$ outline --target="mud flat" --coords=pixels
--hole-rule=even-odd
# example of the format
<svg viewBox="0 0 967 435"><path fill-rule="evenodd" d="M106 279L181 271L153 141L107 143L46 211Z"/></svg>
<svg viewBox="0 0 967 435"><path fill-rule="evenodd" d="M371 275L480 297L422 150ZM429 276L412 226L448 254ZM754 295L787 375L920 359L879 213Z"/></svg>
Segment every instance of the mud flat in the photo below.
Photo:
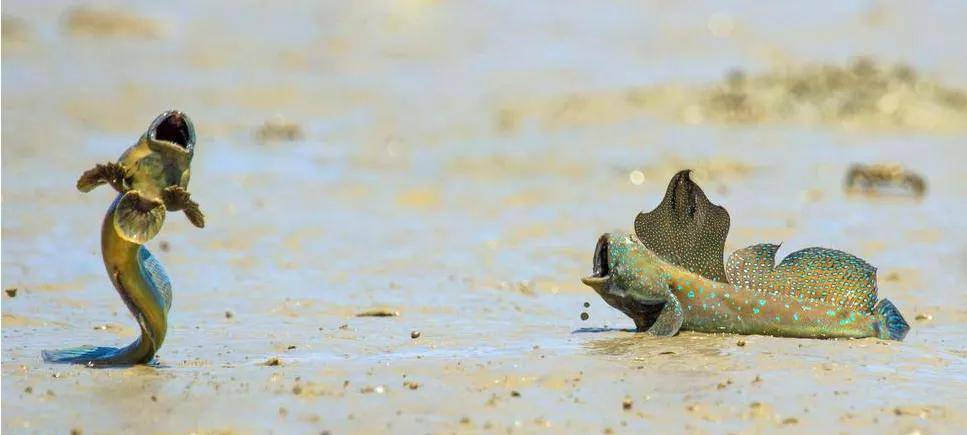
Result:
<svg viewBox="0 0 967 435"><path fill-rule="evenodd" d="M599 433L668 432L802 432L953 433L966 426L967 342L967 223L963 113L955 97L967 72L965 59L935 57L962 28L961 15L903 5L850 9L831 2L780 30L774 26L791 11L764 5L753 14L668 5L633 13L608 5L578 12L548 6L521 12L506 4L402 2L389 7L343 2L246 5L229 12L218 6L169 7L143 1L115 12L152 23L150 36L124 29L103 37L66 31L75 2L3 2L2 287L18 291L2 297L3 433L95 433L430 432ZM854 252L879 268L879 292L897 304L913 327L905 342L831 341L688 333L662 340L633 334L631 321L608 307L578 280L589 272L595 240L605 230L630 230L636 212L656 205L671 172L689 166L710 197L730 210L733 225L726 251L760 242L784 242L780 256L813 245ZM40 350L80 344L117 345L131 341L136 326L106 279L98 248L100 218L113 197L106 189L83 195L73 190L77 175L96 162L112 160L160 110L184 109L196 123L199 139L192 171L192 196L205 206L208 226L200 231L174 218L148 247L165 265L175 286L169 333L155 366L99 370L41 363ZM900 161L930 185L923 198L849 194L842 184L850 164ZM868 94L855 86L816 95L793 111L776 111L796 96L794 80L819 80L830 65L837 74L856 74L858 56L867 56L883 85ZM279 112L297 125L299 132L262 145L256 132ZM739 88L750 108L730 112L716 103ZM680 97L663 100L634 91L674 89ZM848 118L840 111L851 98L861 102ZM701 122L683 115L693 105L701 110Z"/></svg>

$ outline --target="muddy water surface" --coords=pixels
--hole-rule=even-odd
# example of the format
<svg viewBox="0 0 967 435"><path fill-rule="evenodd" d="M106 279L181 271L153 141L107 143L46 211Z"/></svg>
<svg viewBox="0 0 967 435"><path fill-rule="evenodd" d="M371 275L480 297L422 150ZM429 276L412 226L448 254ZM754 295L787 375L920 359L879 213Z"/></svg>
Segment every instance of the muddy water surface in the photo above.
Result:
<svg viewBox="0 0 967 435"><path fill-rule="evenodd" d="M242 3L235 7L142 2L119 9L76 9L72 2L3 2L2 286L19 290L2 299L3 432L211 432L599 432L805 432L952 433L967 425L967 295L961 285L967 279L965 114L956 94L967 86L967 62L950 54L964 44L963 11L892 5L847 7L833 1L808 14L758 4L749 14L722 4L590 5L572 10L549 3L448 3L413 1L388 4ZM594 242L603 231L630 230L636 212L656 205L671 174L688 166L713 200L729 209L733 221L727 251L759 242L785 242L779 256L813 245L854 252L878 267L880 294L894 301L914 327L903 343L876 340L830 341L687 333L663 340L631 333L632 322L606 305L578 280L590 271ZM170 107L187 111L200 133L190 189L208 217L202 231L174 213L149 247L165 265L175 285L169 332L155 366L99 370L42 363L40 350L79 344L120 345L132 341L137 328L104 275L98 246L100 218L114 196L105 188L83 195L73 188L77 175L95 163L111 160L136 139L157 113ZM867 55L882 72L907 64L923 85L886 81L869 93L859 87L800 101L783 83L746 88L758 117L738 117L707 98L728 89L728 72L740 68L759 85L777 68L807 77L821 64L849 71L857 55ZM847 194L841 189L846 168L853 163L899 162L927 179L927 196ZM374 308L399 313L390 317L355 317Z"/></svg>

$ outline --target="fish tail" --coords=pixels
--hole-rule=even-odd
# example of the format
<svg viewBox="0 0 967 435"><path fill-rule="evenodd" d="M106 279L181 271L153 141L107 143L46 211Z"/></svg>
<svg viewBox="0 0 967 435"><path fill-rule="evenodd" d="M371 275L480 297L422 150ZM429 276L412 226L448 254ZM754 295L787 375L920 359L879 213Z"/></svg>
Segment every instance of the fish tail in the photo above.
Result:
<svg viewBox="0 0 967 435"><path fill-rule="evenodd" d="M875 306L873 312L876 319L875 325L879 338L893 340L901 341L909 331L910 327L894 304L887 299L882 299Z"/></svg>
<svg viewBox="0 0 967 435"><path fill-rule="evenodd" d="M45 362L52 363L83 364L91 367L143 363L148 362L153 356L153 352L146 356L140 355L144 352L138 352L139 345L141 340L139 339L127 347L121 348L94 346L87 345L83 346L53 350L43 350L42 355Z"/></svg>
<svg viewBox="0 0 967 435"><path fill-rule="evenodd" d="M79 364L96 365L100 362L110 359L116 355L120 349L112 347L98 347L86 345L84 346L53 350L42 350L43 360L50 363L72 363Z"/></svg>

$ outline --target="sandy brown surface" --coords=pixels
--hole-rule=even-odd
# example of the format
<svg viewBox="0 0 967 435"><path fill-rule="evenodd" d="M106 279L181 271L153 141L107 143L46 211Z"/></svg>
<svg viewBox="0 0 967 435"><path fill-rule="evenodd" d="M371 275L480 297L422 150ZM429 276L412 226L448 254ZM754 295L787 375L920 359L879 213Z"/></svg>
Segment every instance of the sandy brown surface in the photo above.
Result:
<svg viewBox="0 0 967 435"><path fill-rule="evenodd" d="M2 429L4 433L289 433L293 432L708 433L956 433L967 425L967 294L966 113L962 100L967 72L963 7L843 6L833 2L807 13L759 4L748 12L696 4L587 4L572 10L549 1L535 4L408 1L386 4L241 2L234 7L144 1L122 9L75 7L74 2L3 2L2 286L17 296L2 295ZM661 340L626 331L634 325L582 285L599 233L631 227L635 213L656 205L670 175L685 166L733 219L726 251L761 242L784 242L780 256L811 245L854 252L879 268L880 295L894 301L913 326L905 342L808 340L688 333ZM175 285L169 332L155 366L100 370L42 363L40 350L84 344L123 346L133 339L137 328L105 276L98 247L100 220L113 195L105 188L83 195L73 188L77 176L95 163L115 159L163 109L183 109L194 119L199 135L190 189L208 217L203 231L174 214L149 247L165 265ZM927 179L924 198L843 192L843 176L851 163L898 162ZM855 56L867 56L881 81L870 89L850 80L804 92L796 83L828 83L826 74L858 74ZM367 309L399 312L395 317L356 317ZM731 70L746 77L739 90Z"/></svg>

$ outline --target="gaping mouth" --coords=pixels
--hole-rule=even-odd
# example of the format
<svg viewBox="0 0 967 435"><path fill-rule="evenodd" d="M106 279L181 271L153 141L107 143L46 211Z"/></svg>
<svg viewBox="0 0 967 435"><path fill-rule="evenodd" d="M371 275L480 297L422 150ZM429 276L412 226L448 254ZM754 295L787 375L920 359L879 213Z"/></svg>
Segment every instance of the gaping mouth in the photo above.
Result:
<svg viewBox="0 0 967 435"><path fill-rule="evenodd" d="M179 111L168 111L156 118L150 129L150 136L152 140L169 142L175 144L188 151L191 152L195 143L195 137L193 125L189 118L183 113Z"/></svg>
<svg viewBox="0 0 967 435"><path fill-rule="evenodd" d="M609 242L607 233L599 237L594 253L592 275L581 279L586 285L591 285L603 282L610 278L610 272L608 253L608 248Z"/></svg>

